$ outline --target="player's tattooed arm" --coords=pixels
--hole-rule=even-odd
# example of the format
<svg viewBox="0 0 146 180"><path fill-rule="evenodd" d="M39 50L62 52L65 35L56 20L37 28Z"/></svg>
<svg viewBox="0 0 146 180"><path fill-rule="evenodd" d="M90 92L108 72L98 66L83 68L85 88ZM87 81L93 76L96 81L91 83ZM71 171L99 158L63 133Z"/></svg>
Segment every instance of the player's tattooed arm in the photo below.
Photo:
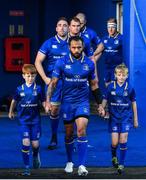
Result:
<svg viewBox="0 0 146 180"><path fill-rule="evenodd" d="M50 98L51 98L54 91L56 87L58 80L58 78L52 78L52 79L48 87L47 92L47 101L50 102Z"/></svg>

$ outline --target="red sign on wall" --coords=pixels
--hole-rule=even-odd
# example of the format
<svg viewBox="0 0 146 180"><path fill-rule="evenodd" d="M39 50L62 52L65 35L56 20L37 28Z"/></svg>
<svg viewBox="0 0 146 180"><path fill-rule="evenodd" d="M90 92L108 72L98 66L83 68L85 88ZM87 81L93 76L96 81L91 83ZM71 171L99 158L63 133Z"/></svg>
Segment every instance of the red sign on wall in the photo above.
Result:
<svg viewBox="0 0 146 180"><path fill-rule="evenodd" d="M30 63L30 40L29 38L21 37L10 37L5 39L5 70L8 71L21 71L23 64L28 63Z"/></svg>

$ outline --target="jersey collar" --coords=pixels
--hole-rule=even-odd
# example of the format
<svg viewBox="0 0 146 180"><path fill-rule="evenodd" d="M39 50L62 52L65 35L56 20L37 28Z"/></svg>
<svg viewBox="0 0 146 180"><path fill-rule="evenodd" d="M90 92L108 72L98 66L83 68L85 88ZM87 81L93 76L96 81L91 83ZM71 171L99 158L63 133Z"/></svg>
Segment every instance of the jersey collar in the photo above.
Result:
<svg viewBox="0 0 146 180"><path fill-rule="evenodd" d="M82 53L82 57L78 60L82 61L80 62L83 63L85 55L83 54L85 53ZM70 53L69 55L70 60L73 64L75 57L74 59Z"/></svg>
<svg viewBox="0 0 146 180"><path fill-rule="evenodd" d="M67 38L64 40L61 39L61 37L60 39L58 35L55 35L55 38L59 44L60 42L61 44L61 40L63 42L67 41L67 43L69 38L67 34Z"/></svg>
<svg viewBox="0 0 146 180"><path fill-rule="evenodd" d="M127 81L121 86L125 86L124 89L125 91L128 87L128 82ZM117 83L118 82L114 81L114 89L116 89Z"/></svg>
<svg viewBox="0 0 146 180"><path fill-rule="evenodd" d="M33 87L34 91L36 88L36 83L33 83L30 87L34 86ZM22 88L23 91L25 86L27 87L29 87L25 84L22 84L21 88Z"/></svg>
<svg viewBox="0 0 146 180"><path fill-rule="evenodd" d="M113 37L109 35L108 37L111 38L115 38L113 39L117 38L117 36L121 33L117 32L117 34Z"/></svg>

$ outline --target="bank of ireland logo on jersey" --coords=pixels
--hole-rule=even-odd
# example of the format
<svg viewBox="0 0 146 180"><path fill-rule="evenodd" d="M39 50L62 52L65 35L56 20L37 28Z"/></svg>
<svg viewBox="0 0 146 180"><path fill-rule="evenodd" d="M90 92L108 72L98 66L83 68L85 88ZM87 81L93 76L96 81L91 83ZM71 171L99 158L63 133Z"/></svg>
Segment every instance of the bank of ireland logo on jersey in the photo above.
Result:
<svg viewBox="0 0 146 180"><path fill-rule="evenodd" d="M84 64L83 66L83 70L88 71L89 69L89 68L88 64Z"/></svg>

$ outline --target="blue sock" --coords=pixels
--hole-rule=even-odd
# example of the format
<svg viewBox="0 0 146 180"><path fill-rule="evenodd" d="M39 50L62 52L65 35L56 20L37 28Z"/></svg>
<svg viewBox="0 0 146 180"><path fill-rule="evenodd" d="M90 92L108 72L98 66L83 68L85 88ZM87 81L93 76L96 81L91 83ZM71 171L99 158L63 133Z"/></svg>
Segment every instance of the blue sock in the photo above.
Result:
<svg viewBox="0 0 146 180"><path fill-rule="evenodd" d="M26 168L29 168L29 162L30 150L30 146L28 146L22 145L22 155L24 164Z"/></svg>
<svg viewBox="0 0 146 180"><path fill-rule="evenodd" d="M120 165L124 165L124 163L126 155L127 149L127 143L120 143L120 159L119 163Z"/></svg>
<svg viewBox="0 0 146 180"><path fill-rule="evenodd" d="M88 141L86 136L82 137L78 137L77 141L78 147L78 151L79 161L79 165L85 165L85 162L87 154L87 147Z"/></svg>
<svg viewBox="0 0 146 180"><path fill-rule="evenodd" d="M33 153L33 158L37 158L38 156L39 151L39 147L35 148L32 149Z"/></svg>
<svg viewBox="0 0 146 180"><path fill-rule="evenodd" d="M116 157L117 146L115 146L115 147L111 145L111 148L112 158L115 157Z"/></svg>
<svg viewBox="0 0 146 180"><path fill-rule="evenodd" d="M72 138L70 139L65 139L65 145L66 149L67 157L68 162L72 162L72 158L74 143L74 139Z"/></svg>
<svg viewBox="0 0 146 180"><path fill-rule="evenodd" d="M59 123L59 115L55 115L57 116L50 115L51 128L52 134L52 135L57 134L57 131Z"/></svg>

